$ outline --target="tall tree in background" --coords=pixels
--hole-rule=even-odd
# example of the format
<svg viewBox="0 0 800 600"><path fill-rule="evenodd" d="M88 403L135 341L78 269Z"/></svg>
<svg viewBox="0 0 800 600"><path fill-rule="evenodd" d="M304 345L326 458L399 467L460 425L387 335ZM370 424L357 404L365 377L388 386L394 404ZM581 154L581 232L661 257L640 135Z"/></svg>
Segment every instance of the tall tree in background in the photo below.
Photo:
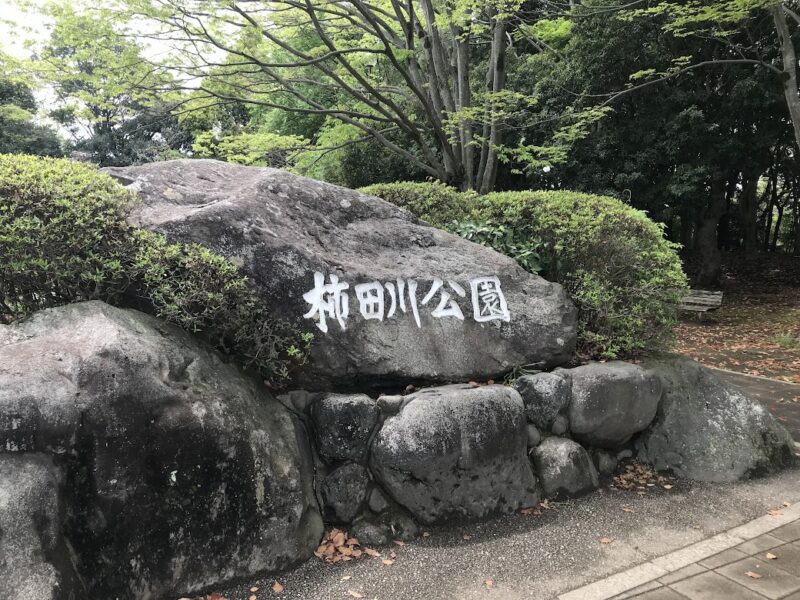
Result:
<svg viewBox="0 0 800 600"><path fill-rule="evenodd" d="M179 124L172 112L175 94L153 94L153 88L164 88L169 79L168 74L155 71L143 57L141 48L135 41L120 34L109 19L98 13L78 12L69 5L48 4L44 14L53 21L50 37L30 65L41 83L49 88L54 95L51 116L71 135L72 149L85 153L89 159L103 166L125 165L167 158L175 151L189 148L191 137Z"/></svg>
<svg viewBox="0 0 800 600"><path fill-rule="evenodd" d="M60 139L54 129L34 122L38 107L30 83L15 60L8 56L0 53L0 153L19 153L49 156L60 156L62 152Z"/></svg>
<svg viewBox="0 0 800 600"><path fill-rule="evenodd" d="M150 36L179 49L168 67L183 72L195 102L243 102L334 119L361 133L346 143L374 140L429 176L454 185L486 192L494 188L500 160L531 162L552 160L604 112L589 110L570 118L553 144L506 146L505 127L515 113L529 109L531 99L510 89L508 73L517 44L527 45L525 51L537 51L537 46L525 37L528 25L539 17L541 9L532 10L520 0L421 0L325 1L293 0L270 2L237 1L224 3L201 0L129 0L124 3L133 17L159 23ZM203 78L198 90L195 82Z"/></svg>

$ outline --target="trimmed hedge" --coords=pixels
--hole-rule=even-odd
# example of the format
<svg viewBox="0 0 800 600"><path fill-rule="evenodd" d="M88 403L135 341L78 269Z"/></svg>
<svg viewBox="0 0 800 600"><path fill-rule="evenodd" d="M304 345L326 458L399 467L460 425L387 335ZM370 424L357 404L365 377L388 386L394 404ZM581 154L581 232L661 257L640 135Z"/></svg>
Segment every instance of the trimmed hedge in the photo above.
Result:
<svg viewBox="0 0 800 600"><path fill-rule="evenodd" d="M403 182L384 184L376 184L362 188L358 191L371 195L379 197L391 203L404 208L416 216L439 228L447 228L452 227L454 223L469 219L474 209L474 203L478 196L473 192L461 192L440 182Z"/></svg>
<svg viewBox="0 0 800 600"><path fill-rule="evenodd" d="M200 335L221 351L235 356L245 368L254 368L271 384L287 378L292 365L305 359L312 338L286 322L276 320L266 313L253 289L232 263L197 244L170 244L163 236L129 226L124 218L136 200L112 178L88 165L67 160L18 155L0 155L0 276L0 316L7 320L23 317L36 310L95 298L112 304L137 307Z"/></svg>
<svg viewBox="0 0 800 600"><path fill-rule="evenodd" d="M364 190L408 209L432 224L493 248L514 258L527 270L541 273L545 278L563 284L579 309L579 353L585 357L608 359L661 350L671 343L679 303L686 293L687 281L677 254L678 246L665 239L662 225L654 223L646 214L610 197L561 191L537 191L494 193L481 197L452 190L444 194L437 186L420 194L422 184L401 184L373 186Z"/></svg>

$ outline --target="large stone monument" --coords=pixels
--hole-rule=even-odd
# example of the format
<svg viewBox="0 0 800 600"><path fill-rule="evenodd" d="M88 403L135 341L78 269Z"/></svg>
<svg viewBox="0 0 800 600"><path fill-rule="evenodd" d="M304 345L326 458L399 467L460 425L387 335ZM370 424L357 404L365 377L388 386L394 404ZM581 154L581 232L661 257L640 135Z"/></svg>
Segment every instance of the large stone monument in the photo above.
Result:
<svg viewBox="0 0 800 600"><path fill-rule="evenodd" d="M497 378L518 364L545 369L569 360L576 340L576 311L561 286L524 271L510 258L422 223L406 211L374 197L270 168L245 167L211 160L182 160L107 170L141 198L130 219L132 223L164 233L172 240L199 243L234 261L259 289L265 302L276 315L302 322L316 334L312 359L300 377L303 384L317 388L381 386L418 381L432 383Z"/></svg>

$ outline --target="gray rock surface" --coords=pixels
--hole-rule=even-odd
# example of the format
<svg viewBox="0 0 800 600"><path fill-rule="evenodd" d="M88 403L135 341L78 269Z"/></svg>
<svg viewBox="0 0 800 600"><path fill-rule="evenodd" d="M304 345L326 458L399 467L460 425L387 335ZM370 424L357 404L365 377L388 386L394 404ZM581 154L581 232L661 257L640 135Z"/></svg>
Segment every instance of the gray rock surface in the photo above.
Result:
<svg viewBox="0 0 800 600"><path fill-rule="evenodd" d="M369 509L376 514L383 512L391 506L385 496L378 487L374 487L371 491L369 496L368 503Z"/></svg>
<svg viewBox="0 0 800 600"><path fill-rule="evenodd" d="M409 510L416 519L424 523L435 523L458 517L477 518L496 512L506 512L535 504L538 499L536 481L526 456L527 437L524 407L518 393L510 388L498 385L475 387L468 385L453 385L426 389L407 396L406 403L398 414L387 418L374 440L370 460L371 470L392 498Z"/></svg>
<svg viewBox="0 0 800 600"><path fill-rule="evenodd" d="M550 430L557 417L566 413L571 399L571 381L568 374L569 370L560 370L554 374L545 372L521 376L515 382L514 386L524 401L527 419L541 430L546 431Z"/></svg>
<svg viewBox="0 0 800 600"><path fill-rule="evenodd" d="M600 450L594 452L593 458L598 472L603 475L610 475L614 473L618 465L618 461L616 456L608 452Z"/></svg>
<svg viewBox="0 0 800 600"><path fill-rule="evenodd" d="M526 429L527 433L527 441L528 447L535 447L540 443L541 439L541 435L536 426L532 424L528 424Z"/></svg>
<svg viewBox="0 0 800 600"><path fill-rule="evenodd" d="M349 529L349 535L358 539L362 545L383 545L388 544L395 540L410 540L418 536L419 528L412 518L397 509L384 512L379 515L364 515L356 520Z"/></svg>
<svg viewBox="0 0 800 600"><path fill-rule="evenodd" d="M137 312L113 308L99 302L89 302L43 311L26 320L0 327L0 449L49 454L64 474L62 534L74 550L77 569L90 591L84 598L158 598L190 592L230 579L285 568L310 556L322 535L322 522L313 492L310 447L300 422L259 383L245 377L185 332Z"/></svg>
<svg viewBox="0 0 800 600"><path fill-rule="evenodd" d="M670 469L680 476L702 481L727 482L770 473L794 463L794 445L790 435L760 403L752 400L736 389L718 379L710 370L695 362L685 358L675 357L649 363L647 367L662 380L665 392L655 422L637 441L639 459L650 463L660 470Z"/></svg>
<svg viewBox="0 0 800 600"><path fill-rule="evenodd" d="M558 415L552 424L551 429L551 433L558 436L562 436L568 432L569 428L569 422L566 416L562 415Z"/></svg>
<svg viewBox="0 0 800 600"><path fill-rule="evenodd" d="M0 453L0 578L4 598L8 600L56 600L86 596L68 562L60 528L58 490L61 478L49 457L37 454Z"/></svg>
<svg viewBox="0 0 800 600"><path fill-rule="evenodd" d="M375 401L365 394L325 394L310 407L319 452L322 457L329 461L344 460L364 461L367 455L369 438L378 420L379 410Z"/></svg>
<svg viewBox="0 0 800 600"><path fill-rule="evenodd" d="M496 378L518 364L538 364L541 368L564 363L571 355L576 340L576 312L561 286L524 271L511 259L492 250L423 224L404 210L373 197L278 170L235 165L209 160L180 160L106 170L138 193L143 201L131 218L132 223L162 232L171 239L201 243L237 263L259 289L265 302L280 316L302 321L317 334L309 364L298 374L298 382L320 389L390 384L410 380L434 382ZM303 319L311 308L303 296L314 288L314 272L320 272L327 284L331 274L348 284L349 315L344 328L329 314L326 334L315 327L315 320ZM385 319L364 319L354 285L392 282L398 296L397 278L415 279L419 327L413 315L410 287L405 286L404 298L390 318L390 289L382 287ZM475 321L470 281L484 276L498 276L511 320ZM445 311L452 310L451 300L457 304L465 320L450 316L432 317L443 297L442 290L450 296L441 305ZM422 303L437 277L444 285L423 307Z"/></svg>
<svg viewBox="0 0 800 600"><path fill-rule="evenodd" d="M370 481L368 472L364 466L353 463L348 463L337 468L323 478L321 485L321 493L323 501L323 516L326 521L332 521L338 523L350 523L358 515L366 497L368 485Z"/></svg>
<svg viewBox="0 0 800 600"><path fill-rule="evenodd" d="M572 397L569 410L569 427L574 438L587 445L605 448L616 448L630 439L632 435L645 429L655 417L661 395L662 388L660 379L640 366L619 361L604 363L592 363L569 370L572 381Z"/></svg>
<svg viewBox="0 0 800 600"><path fill-rule="evenodd" d="M531 452L538 476L544 491L544 495L548 498L569 498L579 496L598 488L598 475L590 456L586 450L576 442L565 438L551 437L546 439Z"/></svg>

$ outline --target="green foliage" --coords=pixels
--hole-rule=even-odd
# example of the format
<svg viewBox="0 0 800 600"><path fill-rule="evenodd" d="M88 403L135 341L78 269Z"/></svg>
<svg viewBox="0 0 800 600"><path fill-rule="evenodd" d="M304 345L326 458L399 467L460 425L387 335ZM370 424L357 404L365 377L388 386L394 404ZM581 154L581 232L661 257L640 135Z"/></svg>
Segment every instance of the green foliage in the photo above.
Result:
<svg viewBox="0 0 800 600"><path fill-rule="evenodd" d="M416 216L435 226L452 231L457 222L469 220L475 208L478 195L473 192L461 192L440 182L401 182L371 185L359 190L364 193L380 197L389 202L406 209Z"/></svg>
<svg viewBox="0 0 800 600"><path fill-rule="evenodd" d="M289 136L266 132L245 132L232 135L218 136L211 131L205 131L196 136L192 149L196 156L202 158L216 158L228 162L246 165L265 166L280 168L293 164L297 153L308 146L308 141L296 136Z"/></svg>
<svg viewBox="0 0 800 600"><path fill-rule="evenodd" d="M800 337L799 337L787 332L779 335L775 337L773 341L784 350L800 350Z"/></svg>
<svg viewBox="0 0 800 600"><path fill-rule="evenodd" d="M269 315L246 280L230 262L199 245L171 244L162 236L129 226L124 220L134 198L112 178L87 165L66 160L17 155L0 155L0 254L5 258L0 264L0 310L6 318L18 318L43 308L92 299L143 309L202 336L221 351L235 356L246 368L252 367L274 384L288 377L291 365L305 360L312 337Z"/></svg>
<svg viewBox="0 0 800 600"><path fill-rule="evenodd" d="M522 267L529 272L538 273L542 270L542 241L538 236L534 226L528 223L518 224L514 226L504 223L488 219L457 221L450 231L468 240L494 249L514 259Z"/></svg>
<svg viewBox="0 0 800 600"><path fill-rule="evenodd" d="M364 190L404 207L435 225L445 228L511 256L525 268L564 285L579 309L579 353L596 358L613 358L662 349L669 343L677 315L677 307L686 291L686 279L676 252L677 246L665 240L663 226L652 222L645 213L634 209L613 198L564 191L495 193L484 196L461 194L437 184L406 184L370 187Z"/></svg>
<svg viewBox="0 0 800 600"><path fill-rule="evenodd" d="M0 52L0 153L22 153L51 156L61 155L61 144L56 132L52 129L35 123L34 118L37 107L33 93L29 84L20 73L21 69L17 62Z"/></svg>

